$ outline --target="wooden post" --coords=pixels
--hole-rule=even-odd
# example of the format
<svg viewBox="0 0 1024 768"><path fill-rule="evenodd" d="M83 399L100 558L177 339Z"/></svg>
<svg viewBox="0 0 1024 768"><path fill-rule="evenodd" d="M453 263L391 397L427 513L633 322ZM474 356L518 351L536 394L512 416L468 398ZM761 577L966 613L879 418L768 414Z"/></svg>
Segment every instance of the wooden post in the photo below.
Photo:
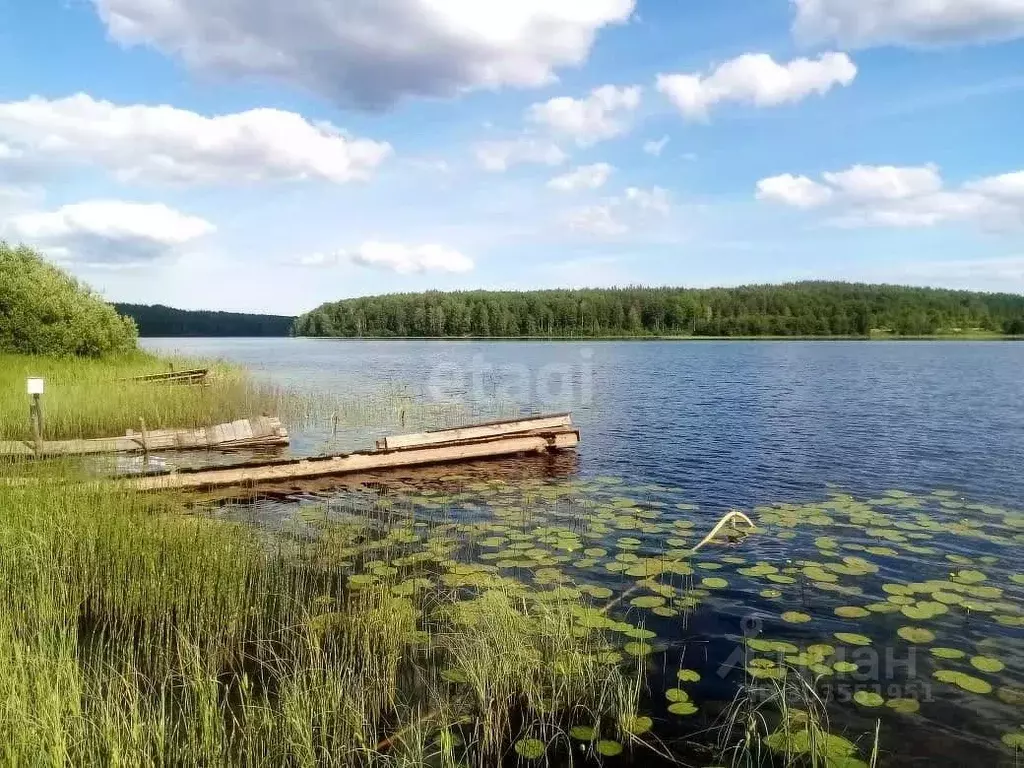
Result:
<svg viewBox="0 0 1024 768"><path fill-rule="evenodd" d="M41 456L43 449L43 426L41 402L41 396L38 394L33 394L30 409L30 415L32 422L34 440L36 456Z"/></svg>
<svg viewBox="0 0 1024 768"><path fill-rule="evenodd" d="M43 419L41 403L41 396L44 391L44 379L30 376L27 380L27 393L31 396L30 417L32 424L35 454L37 458L43 454Z"/></svg>
<svg viewBox="0 0 1024 768"><path fill-rule="evenodd" d="M140 425L141 437L144 456L144 465L148 466L149 462L149 452L147 431L145 421L140 417L139 421Z"/></svg>

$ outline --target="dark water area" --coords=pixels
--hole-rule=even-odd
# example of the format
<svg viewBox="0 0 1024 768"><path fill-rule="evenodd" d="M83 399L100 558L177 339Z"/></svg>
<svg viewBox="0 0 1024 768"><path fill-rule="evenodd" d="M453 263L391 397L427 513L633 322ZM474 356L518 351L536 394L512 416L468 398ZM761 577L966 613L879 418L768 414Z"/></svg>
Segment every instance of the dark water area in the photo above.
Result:
<svg viewBox="0 0 1024 768"><path fill-rule="evenodd" d="M146 339L149 350L232 360L282 387L370 400L383 389L401 390L426 403L459 403L476 415L571 410L583 437L573 457L490 463L437 471L430 481L414 474L390 477L356 491L325 487L267 500L257 522L289 534L304 526L303 511L327 501L380 492L405 494L420 513L486 525L505 543L468 551L473 562L497 563L525 580L540 572L517 556L508 511L524 507L524 492L544 529L561 527L597 556L569 547L557 567L575 585L597 585L623 598L620 618L652 634L646 655L652 672L645 703L659 740L672 745L716 724L743 677L774 664L803 668L829 703L833 729L868 750L876 719L882 719L880 766L1011 766L1024 760L1011 746L1024 716L1024 344L949 342L451 342L279 339ZM692 546L731 508L753 517L759 531L730 545L708 548L679 566L684 548ZM329 424L293 429L292 454L314 454L333 441ZM397 431L393 424L367 425L344 432L345 449L369 447L374 438ZM671 714L665 691L679 685L701 708L690 718ZM795 646L789 650L744 648L744 639ZM700 680L683 685L675 681L678 669L699 669ZM710 756L679 748L689 764L712 765ZM654 753L634 756L634 765L658 765ZM661 595L651 577L664 581L665 602L651 609ZM912 713L893 702L917 701ZM749 663L760 652L763 665Z"/></svg>

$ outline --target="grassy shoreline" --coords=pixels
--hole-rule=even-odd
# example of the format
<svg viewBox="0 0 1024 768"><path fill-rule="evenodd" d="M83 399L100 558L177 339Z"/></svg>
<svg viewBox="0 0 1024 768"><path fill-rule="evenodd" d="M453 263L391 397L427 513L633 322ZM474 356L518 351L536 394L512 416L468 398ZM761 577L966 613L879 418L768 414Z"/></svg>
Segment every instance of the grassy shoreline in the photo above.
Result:
<svg viewBox="0 0 1024 768"><path fill-rule="evenodd" d="M43 396L44 430L47 439L95 438L123 434L128 429L138 429L141 418L149 429L199 427L257 415L275 407L277 396L272 389L257 384L244 369L221 362L158 357L141 352L103 359L53 358L0 353L0 439L25 440L31 437L25 381L28 377L44 377L47 388ZM196 387L135 382L131 377L168 371L171 366L178 370L197 367L210 367L209 385Z"/></svg>

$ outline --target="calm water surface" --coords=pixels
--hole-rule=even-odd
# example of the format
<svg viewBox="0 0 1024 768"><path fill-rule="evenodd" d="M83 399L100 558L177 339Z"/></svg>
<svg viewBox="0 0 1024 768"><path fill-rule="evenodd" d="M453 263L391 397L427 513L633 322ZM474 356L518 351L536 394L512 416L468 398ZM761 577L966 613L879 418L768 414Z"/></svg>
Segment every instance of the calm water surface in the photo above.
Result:
<svg viewBox="0 0 1024 768"><path fill-rule="evenodd" d="M370 398L384 387L403 389L426 401L463 403L482 418L514 405L526 412L570 409L583 434L577 458L546 467L552 483L579 480L575 489L606 514L602 546L642 556L664 556L666 525L682 535L690 520L701 536L726 509L740 509L768 522L766 536L753 536L695 577L725 577L687 621L649 615L645 625L658 633L660 662L670 669L698 645L707 664L726 665L737 638L754 634L801 643L837 643L835 632L870 635L877 668L888 652L898 668L836 683L831 693L839 701L866 686L888 698L920 698L921 713L903 714L849 703L839 708L839 725L853 734L870 731L877 716L884 720L882 765L1014 765L1014 755L999 739L1024 721L1024 651L1021 623L1024 519L1024 344L930 342L451 342L275 339L148 340L147 349L237 361L277 384L308 391ZM967 571L981 575L980 590L956 577L961 600L933 617L916 614L923 601L934 608L942 580ZM623 534L613 508L624 494L663 522ZM573 576L624 590L634 582L607 565L582 561ZM316 453L330 436L326 424L294 432L293 452ZM979 695L934 680L942 670L969 673L993 689ZM876 606L892 598L892 611L856 620L835 614L836 607ZM796 588L749 571L753 563L798 575ZM391 424L352 433L353 448L370 446L372 438L395 431ZM705 674L696 695L728 697L720 676ZM926 629L934 639L913 644L896 633L907 626ZM964 649L964 660L936 660L929 650L934 646ZM829 586L818 566L824 561L839 566L839 590ZM841 555L869 562L863 573L842 574ZM1002 669L982 674L970 658L997 659ZM893 584L919 586L909 599L888 590ZM275 515L292 515L303 499L275 507ZM788 610L814 619L806 624L779 619ZM652 693L651 712L664 719L664 702ZM774 599L762 595L775 585L785 594Z"/></svg>

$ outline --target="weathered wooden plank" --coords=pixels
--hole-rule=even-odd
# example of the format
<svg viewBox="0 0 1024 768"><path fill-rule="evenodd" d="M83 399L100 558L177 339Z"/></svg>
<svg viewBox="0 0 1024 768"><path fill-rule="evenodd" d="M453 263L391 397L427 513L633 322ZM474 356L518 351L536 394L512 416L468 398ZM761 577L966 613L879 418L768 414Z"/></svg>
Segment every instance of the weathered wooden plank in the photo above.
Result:
<svg viewBox="0 0 1024 768"><path fill-rule="evenodd" d="M128 486L144 491L168 489L192 490L230 486L246 486L258 483L321 477L357 472L481 459L533 452L544 452L550 449L561 450L575 447L579 440L579 431L562 429L545 435L511 436L484 439L453 446L426 446L398 451L377 451L276 463L263 466L252 466L172 473L166 475L135 478L125 481Z"/></svg>
<svg viewBox="0 0 1024 768"><path fill-rule="evenodd" d="M571 414L558 414L557 415L543 416L473 425L455 428L387 437L378 442L378 448L385 450L400 450L409 448L501 436L545 430L565 429L571 427Z"/></svg>
<svg viewBox="0 0 1024 768"><path fill-rule="evenodd" d="M136 376L131 378L130 381L141 382L172 382L176 383L180 381L194 382L204 379L209 375L209 368L201 368L199 369L191 369L179 371L172 371Z"/></svg>
<svg viewBox="0 0 1024 768"><path fill-rule="evenodd" d="M289 441L288 433L277 418L261 418L257 425L250 424L248 420L240 420L227 425L221 425L208 429L160 430L146 433L149 452L181 449L225 448L253 446L286 446ZM142 452L143 448L142 435L129 429L124 437L82 440L44 441L42 455L47 456ZM0 442L0 455L35 455L33 448L21 441Z"/></svg>

